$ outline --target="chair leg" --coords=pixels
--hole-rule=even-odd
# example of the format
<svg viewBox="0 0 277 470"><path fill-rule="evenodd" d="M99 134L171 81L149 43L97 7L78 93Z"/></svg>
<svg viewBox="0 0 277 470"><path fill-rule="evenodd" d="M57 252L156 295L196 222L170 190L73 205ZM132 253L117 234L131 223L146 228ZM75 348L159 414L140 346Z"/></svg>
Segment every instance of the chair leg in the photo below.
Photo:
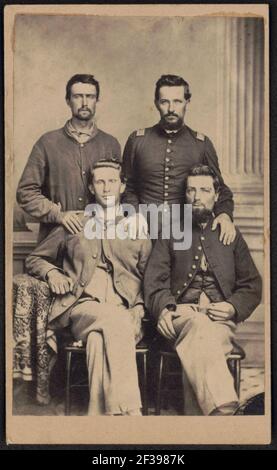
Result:
<svg viewBox="0 0 277 470"><path fill-rule="evenodd" d="M142 393L142 401L143 415L148 415L148 393L147 374L147 357L148 353L146 351L143 355L143 374Z"/></svg>
<svg viewBox="0 0 277 470"><path fill-rule="evenodd" d="M66 361L66 388L65 407L65 414L66 416L70 415L71 403L71 395L70 391L71 385L71 369L72 355L71 351L69 351L67 352Z"/></svg>
<svg viewBox="0 0 277 470"><path fill-rule="evenodd" d="M165 386L161 393L163 394L162 397L163 405L165 410L168 410L169 406L170 391L169 390L170 378L167 374L167 371L168 373L170 367L169 364L169 360L165 355L164 359L163 368L163 385L165 385Z"/></svg>
<svg viewBox="0 0 277 470"><path fill-rule="evenodd" d="M164 365L164 358L162 354L160 354L159 361L158 383L157 388L157 397L155 414L158 415L162 414L161 413L161 402L162 396L161 398L162 388L163 369Z"/></svg>
<svg viewBox="0 0 277 470"><path fill-rule="evenodd" d="M234 375L235 389L239 399L240 396L240 389L241 371L241 361L242 360L238 359L235 361L234 368Z"/></svg>

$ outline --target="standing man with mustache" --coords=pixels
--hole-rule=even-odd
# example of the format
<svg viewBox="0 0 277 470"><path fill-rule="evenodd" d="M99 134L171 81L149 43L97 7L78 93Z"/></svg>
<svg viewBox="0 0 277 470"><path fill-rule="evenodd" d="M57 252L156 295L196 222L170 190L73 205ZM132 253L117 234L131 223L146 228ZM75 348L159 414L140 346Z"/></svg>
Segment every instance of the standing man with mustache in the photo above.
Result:
<svg viewBox="0 0 277 470"><path fill-rule="evenodd" d="M82 230L82 225L77 214L84 209L91 200L91 195L88 190L88 184L89 170L94 163L101 159L121 159L121 150L118 141L112 136L97 128L95 121L96 108L100 93L99 83L92 74L77 74L70 78L66 86L66 102L71 111L72 115L63 128L46 133L35 143L19 183L17 191L17 200L21 208L40 222L40 229L39 240L44 239L54 225L61 223L72 235Z"/></svg>
<svg viewBox="0 0 277 470"><path fill-rule="evenodd" d="M232 221L233 209L232 191L224 184L219 167L216 152L209 138L198 132L194 131L184 124L184 118L187 106L191 98L189 85L182 77L174 75L164 75L156 82L155 97L155 105L160 114L160 122L152 127L135 131L129 137L123 153L123 163L126 175L128 179L126 191L124 197L124 201L138 208L138 204L151 204L164 205L164 211L169 211L171 204L183 204L185 197L185 179L191 166L198 163L208 164L219 178L222 189L214 210L216 217L213 224L213 230L220 225L220 240L225 244L229 244L235 239L235 228Z"/></svg>

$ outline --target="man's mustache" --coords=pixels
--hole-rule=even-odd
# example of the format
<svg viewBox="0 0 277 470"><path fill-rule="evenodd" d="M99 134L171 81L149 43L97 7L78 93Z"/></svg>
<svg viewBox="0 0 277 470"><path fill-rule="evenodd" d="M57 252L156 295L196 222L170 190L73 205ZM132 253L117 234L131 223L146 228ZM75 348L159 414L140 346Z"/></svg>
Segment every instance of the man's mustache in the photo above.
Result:
<svg viewBox="0 0 277 470"><path fill-rule="evenodd" d="M179 116L174 113L168 113L163 117L168 117L173 116L178 118Z"/></svg>

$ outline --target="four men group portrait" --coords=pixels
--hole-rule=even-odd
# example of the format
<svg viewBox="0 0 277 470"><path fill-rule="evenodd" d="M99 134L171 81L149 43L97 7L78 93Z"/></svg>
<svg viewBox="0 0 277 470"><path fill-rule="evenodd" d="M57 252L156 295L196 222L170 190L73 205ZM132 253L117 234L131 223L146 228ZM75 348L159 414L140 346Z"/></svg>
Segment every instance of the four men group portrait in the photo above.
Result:
<svg viewBox="0 0 277 470"><path fill-rule="evenodd" d="M224 183L214 145L207 136L188 127L185 122L186 109L191 99L190 86L184 78L173 74L163 75L157 80L154 92L154 102L160 118L152 127L135 129L129 137L122 153L117 138L97 128L95 116L101 87L93 75L79 74L71 77L66 86L65 98L72 115L63 128L45 133L34 145L17 188L17 201L22 209L40 223L38 245L26 258L26 273L48 284L53 299L48 317L48 327L55 331L70 328L73 338L85 345L89 384L88 415L141 415L142 407L136 360L136 346L144 335L143 319L154 325L152 341L161 338L178 356L182 373L183 415L234 415L239 405L239 400L226 359L233 348L237 324L246 320L260 303L262 292L261 278L242 235L233 220L233 191ZM165 237L162 221L169 220L175 206L179 208L178 228L182 238L178 237L171 226ZM140 208L146 206L159 208L157 236L151 238L151 210L145 217ZM191 242L184 247L176 249L183 237ZM185 207L190 209L191 219L183 216Z"/></svg>

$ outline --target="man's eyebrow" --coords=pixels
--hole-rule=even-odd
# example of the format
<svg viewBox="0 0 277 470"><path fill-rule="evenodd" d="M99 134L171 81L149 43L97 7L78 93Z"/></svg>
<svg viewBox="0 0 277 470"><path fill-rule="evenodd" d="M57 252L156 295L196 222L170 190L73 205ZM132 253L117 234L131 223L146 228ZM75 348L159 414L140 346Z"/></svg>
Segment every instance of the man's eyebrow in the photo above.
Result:
<svg viewBox="0 0 277 470"><path fill-rule="evenodd" d="M202 186L198 189L203 189L208 190L206 189L212 190L212 187L210 186ZM189 185L188 184L187 189L194 189L195 191L196 187L195 186Z"/></svg>
<svg viewBox="0 0 277 470"><path fill-rule="evenodd" d="M90 92L92 93L85 93L77 92L72 94L74 95L72 96L79 96L77 95L84 96L96 96L96 93Z"/></svg>

